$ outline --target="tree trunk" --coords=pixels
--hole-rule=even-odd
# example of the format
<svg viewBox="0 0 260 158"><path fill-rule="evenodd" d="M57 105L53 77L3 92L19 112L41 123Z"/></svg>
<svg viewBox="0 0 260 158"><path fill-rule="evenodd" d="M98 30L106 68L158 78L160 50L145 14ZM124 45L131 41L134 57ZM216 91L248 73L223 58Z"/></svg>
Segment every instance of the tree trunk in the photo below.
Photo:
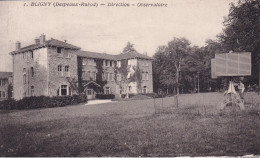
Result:
<svg viewBox="0 0 260 158"><path fill-rule="evenodd" d="M178 95L179 93L179 70L177 68L177 72L176 77L177 75L176 79L177 87L176 85L177 93Z"/></svg>

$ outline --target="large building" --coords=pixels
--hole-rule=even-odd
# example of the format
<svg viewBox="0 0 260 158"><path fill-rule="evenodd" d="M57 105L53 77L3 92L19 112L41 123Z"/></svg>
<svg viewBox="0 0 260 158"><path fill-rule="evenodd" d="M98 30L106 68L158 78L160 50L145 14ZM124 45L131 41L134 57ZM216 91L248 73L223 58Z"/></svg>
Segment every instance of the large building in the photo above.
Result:
<svg viewBox="0 0 260 158"><path fill-rule="evenodd" d="M21 42L16 42L16 50L10 53L13 57L13 91L14 99L20 99L27 96L38 96L42 95L49 96L59 96L76 94L80 91L85 93L89 99L94 98L96 93L114 94L117 96L128 93L153 93L152 74L152 58L134 51L125 52L117 55L112 55L104 53L97 53L85 51L81 51L79 47L73 45L68 43L54 39L46 40L44 33L38 38L36 38L34 44L21 48Z"/></svg>

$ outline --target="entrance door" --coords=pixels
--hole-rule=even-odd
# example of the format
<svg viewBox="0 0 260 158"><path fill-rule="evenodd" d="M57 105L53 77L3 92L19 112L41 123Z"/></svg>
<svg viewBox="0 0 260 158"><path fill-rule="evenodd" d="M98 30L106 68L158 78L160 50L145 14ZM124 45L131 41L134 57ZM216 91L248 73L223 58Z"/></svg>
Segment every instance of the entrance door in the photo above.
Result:
<svg viewBox="0 0 260 158"><path fill-rule="evenodd" d="M94 99L95 97L95 93L93 89L87 89L86 91L87 99Z"/></svg>

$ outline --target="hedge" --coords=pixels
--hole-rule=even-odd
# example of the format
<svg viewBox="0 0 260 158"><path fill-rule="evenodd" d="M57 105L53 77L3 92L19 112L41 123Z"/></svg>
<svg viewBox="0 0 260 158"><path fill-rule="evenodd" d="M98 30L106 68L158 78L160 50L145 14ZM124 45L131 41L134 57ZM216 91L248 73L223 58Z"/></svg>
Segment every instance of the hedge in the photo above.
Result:
<svg viewBox="0 0 260 158"><path fill-rule="evenodd" d="M115 95L113 94L96 94L96 98L99 99L114 99L115 97Z"/></svg>
<svg viewBox="0 0 260 158"><path fill-rule="evenodd" d="M62 107L68 105L74 105L80 103L87 102L87 97L84 95L75 95L71 96L57 96L53 97L43 96L38 96L26 97L20 100L16 100L12 99L5 100L0 102L0 110L15 110L32 109L43 108Z"/></svg>

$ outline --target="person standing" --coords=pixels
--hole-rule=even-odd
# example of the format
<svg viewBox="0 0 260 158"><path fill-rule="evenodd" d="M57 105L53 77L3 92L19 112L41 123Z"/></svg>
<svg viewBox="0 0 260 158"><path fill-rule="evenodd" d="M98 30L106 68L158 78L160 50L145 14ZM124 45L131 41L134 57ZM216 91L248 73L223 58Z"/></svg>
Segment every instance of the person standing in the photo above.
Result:
<svg viewBox="0 0 260 158"><path fill-rule="evenodd" d="M245 87L243 83L241 82L243 81L239 81L238 86L239 94L243 102L244 102L244 93Z"/></svg>

